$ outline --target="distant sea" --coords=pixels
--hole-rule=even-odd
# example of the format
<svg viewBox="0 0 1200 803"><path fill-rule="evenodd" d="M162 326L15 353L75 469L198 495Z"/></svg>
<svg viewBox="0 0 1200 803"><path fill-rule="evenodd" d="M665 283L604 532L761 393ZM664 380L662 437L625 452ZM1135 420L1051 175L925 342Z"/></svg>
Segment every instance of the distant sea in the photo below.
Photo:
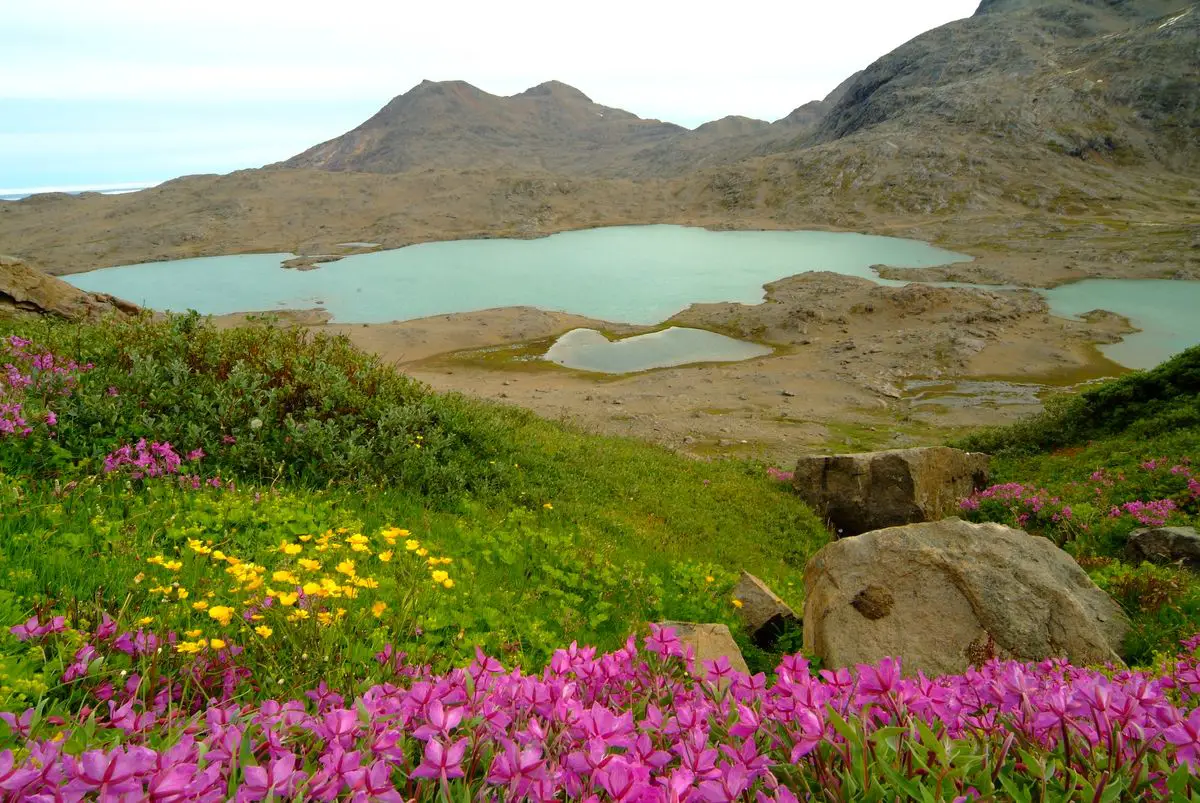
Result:
<svg viewBox="0 0 1200 803"><path fill-rule="evenodd" d="M55 186L12 188L0 188L0 201L13 201L22 199L34 194L49 193L60 193L79 194L87 192L95 192L103 194L121 194L134 192L155 186L161 182L153 181L143 182L121 182L108 184Z"/></svg>

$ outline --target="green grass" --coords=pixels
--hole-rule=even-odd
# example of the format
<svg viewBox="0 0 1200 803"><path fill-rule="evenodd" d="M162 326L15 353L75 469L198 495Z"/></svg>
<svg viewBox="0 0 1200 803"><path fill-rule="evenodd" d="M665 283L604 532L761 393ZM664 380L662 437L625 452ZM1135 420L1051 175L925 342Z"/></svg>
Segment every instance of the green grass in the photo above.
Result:
<svg viewBox="0 0 1200 803"><path fill-rule="evenodd" d="M433 392L338 339L262 325L220 333L193 315L168 319L76 325L46 321L0 324L0 336L15 332L62 357L95 364L71 395L48 400L60 420L53 435L0 439L0 622L7 626L39 610L75 610L85 620L105 611L177 631L212 629L207 613L191 608L201 590L228 595L222 571L196 564L188 538L267 568L299 571L276 552L279 543L341 527L370 538L372 553L384 551L379 530L400 526L437 554L452 557L453 590L440 589L398 556L386 565L366 555L380 589L367 589L354 602L329 602L357 612L362 622L303 633L274 627L272 660L301 667L303 653L357 666L386 640L434 661L460 661L477 644L528 666L546 661L553 649L576 640L612 649L648 621L671 619L726 622L738 630L729 592L742 568L761 576L792 604L801 604L803 564L830 536L791 491L766 477L762 465L736 461L694 461L635 440L591 435L518 409ZM237 481L238 491L180 489L171 483L105 477L103 455L140 438L171 442L181 452L204 449L198 472ZM150 592L158 566L145 561L159 555L185 564L171 580L189 589L187 601ZM298 690L327 674L327 666L289 674ZM373 599L389 604L378 623L367 612ZM754 653L765 669L773 656Z"/></svg>

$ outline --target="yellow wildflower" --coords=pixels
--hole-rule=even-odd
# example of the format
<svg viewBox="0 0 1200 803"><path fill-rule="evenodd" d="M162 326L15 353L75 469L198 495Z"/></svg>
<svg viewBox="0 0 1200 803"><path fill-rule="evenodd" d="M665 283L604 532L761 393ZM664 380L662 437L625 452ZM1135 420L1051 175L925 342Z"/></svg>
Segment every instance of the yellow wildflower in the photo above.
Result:
<svg viewBox="0 0 1200 803"><path fill-rule="evenodd" d="M543 504L543 508L547 510L553 510L553 505L549 502L547 502Z"/></svg>
<svg viewBox="0 0 1200 803"><path fill-rule="evenodd" d="M205 642L202 640L198 641L187 641L179 642L176 646L176 651L181 653L192 654L199 652L205 647Z"/></svg>
<svg viewBox="0 0 1200 803"><path fill-rule="evenodd" d="M353 579L354 584L357 588L374 589L379 588L379 583L372 578L366 577L358 577Z"/></svg>
<svg viewBox="0 0 1200 803"><path fill-rule="evenodd" d="M344 534L350 531L345 527L340 527L335 530L339 534Z"/></svg>
<svg viewBox="0 0 1200 803"><path fill-rule="evenodd" d="M307 542L312 540L313 536L308 534L299 536L299 540L303 542Z"/></svg>
<svg viewBox="0 0 1200 803"><path fill-rule="evenodd" d="M389 550L388 551L380 552L377 557L383 562L390 562L393 556L393 552Z"/></svg>
<svg viewBox="0 0 1200 803"><path fill-rule="evenodd" d="M318 622L322 625L326 626L332 623L333 619L332 615L326 611L322 611L317 614Z"/></svg>
<svg viewBox="0 0 1200 803"><path fill-rule="evenodd" d="M177 560L172 560L170 561L166 561L161 564L164 568L170 571L179 571L182 567L182 562Z"/></svg>
<svg viewBox="0 0 1200 803"><path fill-rule="evenodd" d="M279 551L287 555L296 555L302 552L303 547L299 544L293 544L282 541L279 547Z"/></svg>
<svg viewBox="0 0 1200 803"><path fill-rule="evenodd" d="M261 625L255 628L255 632L264 639L269 638L273 633L273 629L265 625Z"/></svg>
<svg viewBox="0 0 1200 803"><path fill-rule="evenodd" d="M321 591L321 584L314 582L308 582L303 585L303 592L309 596L318 595Z"/></svg>
<svg viewBox="0 0 1200 803"><path fill-rule="evenodd" d="M376 601L372 606L371 610L373 615L377 618L381 617L388 607L386 603L382 601Z"/></svg>
<svg viewBox="0 0 1200 803"><path fill-rule="evenodd" d="M739 608L739 609L743 607L743 602L739 599L735 598L731 600L734 607Z"/></svg>
<svg viewBox="0 0 1200 803"><path fill-rule="evenodd" d="M153 621L153 617L146 616L138 620L138 625L150 625Z"/></svg>
<svg viewBox="0 0 1200 803"><path fill-rule="evenodd" d="M451 578L446 578L442 583L445 589L450 589L454 587L454 582Z"/></svg>
<svg viewBox="0 0 1200 803"><path fill-rule="evenodd" d="M212 549L196 539L188 538L188 545L190 549L198 554L204 555L212 553Z"/></svg>
<svg viewBox="0 0 1200 803"><path fill-rule="evenodd" d="M192 606L193 610L202 611L206 610L209 606L207 602L203 600L200 600L193 603Z"/></svg>
<svg viewBox="0 0 1200 803"><path fill-rule="evenodd" d="M195 629L184 632L188 638L194 639L199 638L202 634L202 629Z"/></svg>
<svg viewBox="0 0 1200 803"><path fill-rule="evenodd" d="M428 555L428 550L424 548L421 548L415 551L417 555L423 557Z"/></svg>
<svg viewBox="0 0 1200 803"><path fill-rule="evenodd" d="M225 641L219 638L209 639L209 645L212 649L217 650L224 649L227 645Z"/></svg>
<svg viewBox="0 0 1200 803"><path fill-rule="evenodd" d="M321 563L319 561L311 559L299 559L298 564L304 569L311 572L319 571L321 567Z"/></svg>
<svg viewBox="0 0 1200 803"><path fill-rule="evenodd" d="M408 551L415 551L420 548L420 544L417 540L413 539L409 539L405 541L405 546Z"/></svg>
<svg viewBox="0 0 1200 803"><path fill-rule="evenodd" d="M140 572L132 579L136 584L140 584L145 578L145 573Z"/></svg>
<svg viewBox="0 0 1200 803"><path fill-rule="evenodd" d="M212 559L219 561L224 561L226 558L225 554L220 550L216 550L212 552Z"/></svg>
<svg viewBox="0 0 1200 803"><path fill-rule="evenodd" d="M149 558L145 561L150 564L155 564L162 565L164 561L164 557L160 555Z"/></svg>
<svg viewBox="0 0 1200 803"><path fill-rule="evenodd" d="M178 599L182 601L188 598L189 594L188 590L183 587L179 587L176 591Z"/></svg>
<svg viewBox="0 0 1200 803"><path fill-rule="evenodd" d="M710 583L714 582L714 577L710 575L705 577L705 582Z"/></svg>
<svg viewBox="0 0 1200 803"><path fill-rule="evenodd" d="M292 606L298 601L298 594L290 592L283 592L278 594L278 600L281 606Z"/></svg>
<svg viewBox="0 0 1200 803"><path fill-rule="evenodd" d="M287 622L295 622L309 618L309 611L302 609L297 609L286 617Z"/></svg>
<svg viewBox="0 0 1200 803"><path fill-rule="evenodd" d="M300 581L298 577L290 571L282 570L278 570L272 573L272 580L281 583L286 583L294 585L298 585Z"/></svg>
<svg viewBox="0 0 1200 803"><path fill-rule="evenodd" d="M219 605L213 607L208 611L208 615L222 625L227 626L230 622L234 614L233 609L227 606Z"/></svg>
<svg viewBox="0 0 1200 803"><path fill-rule="evenodd" d="M436 570L431 573L432 580L436 583L442 583L450 577L447 572L443 570Z"/></svg>
<svg viewBox="0 0 1200 803"><path fill-rule="evenodd" d="M355 566L354 561L347 559L338 564L336 568L338 572L346 575L352 578L355 574Z"/></svg>

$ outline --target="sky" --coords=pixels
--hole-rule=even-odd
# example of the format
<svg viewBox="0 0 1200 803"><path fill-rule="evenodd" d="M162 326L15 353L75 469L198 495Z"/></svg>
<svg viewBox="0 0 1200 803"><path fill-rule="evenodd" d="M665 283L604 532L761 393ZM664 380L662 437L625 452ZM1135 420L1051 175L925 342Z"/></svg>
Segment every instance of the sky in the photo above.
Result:
<svg viewBox="0 0 1200 803"><path fill-rule="evenodd" d="M972 14L979 0L860 0L854 3L801 0L747 0L709 5L705 0L615 0L589 5L545 0L412 2L360 0L0 0L0 195L24 188L92 187L153 182L191 173L224 172L279 161L349 129L422 80L465 80L489 92L508 96L552 78L573 85L599 103L691 127L733 113L775 121L806 101L823 97L846 77L923 31Z"/></svg>

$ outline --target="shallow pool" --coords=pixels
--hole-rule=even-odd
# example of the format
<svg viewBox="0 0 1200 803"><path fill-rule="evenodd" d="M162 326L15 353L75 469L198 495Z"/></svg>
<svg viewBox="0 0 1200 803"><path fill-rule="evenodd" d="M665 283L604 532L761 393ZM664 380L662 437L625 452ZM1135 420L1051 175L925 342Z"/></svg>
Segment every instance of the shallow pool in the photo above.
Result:
<svg viewBox="0 0 1200 803"><path fill-rule="evenodd" d="M701 362L731 362L769 355L773 350L761 345L735 339L705 330L677 327L670 327L660 331L611 341L598 331L584 328L574 329L560 336L545 354L543 358L572 369L606 373L627 373Z"/></svg>

